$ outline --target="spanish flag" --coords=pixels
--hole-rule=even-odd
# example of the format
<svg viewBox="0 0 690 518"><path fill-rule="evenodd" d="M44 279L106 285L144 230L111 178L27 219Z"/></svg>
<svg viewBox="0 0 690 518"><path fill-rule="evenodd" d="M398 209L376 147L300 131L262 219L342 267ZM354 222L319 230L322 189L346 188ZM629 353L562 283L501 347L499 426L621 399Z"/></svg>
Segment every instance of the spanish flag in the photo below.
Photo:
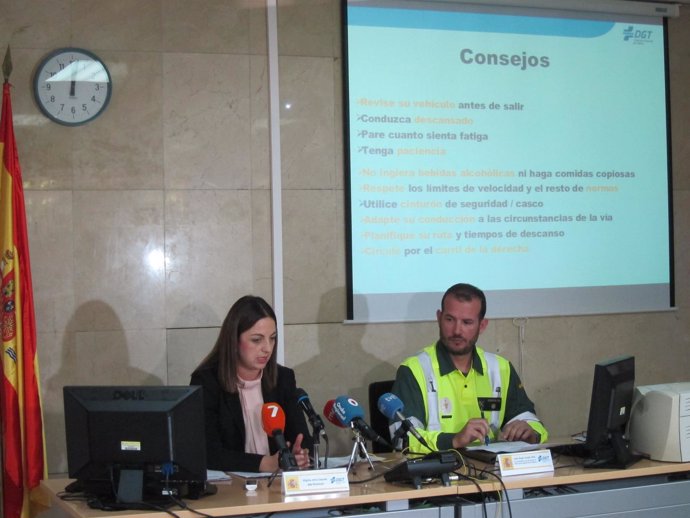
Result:
<svg viewBox="0 0 690 518"><path fill-rule="evenodd" d="M0 419L2 423L2 511L0 515L6 518L29 518L29 494L45 476L46 469L37 355L36 332L28 241L22 180L14 134L9 81L6 72L3 87L2 111L0 121L0 244L0 259L2 302L0 317L2 336L2 378L0 386Z"/></svg>

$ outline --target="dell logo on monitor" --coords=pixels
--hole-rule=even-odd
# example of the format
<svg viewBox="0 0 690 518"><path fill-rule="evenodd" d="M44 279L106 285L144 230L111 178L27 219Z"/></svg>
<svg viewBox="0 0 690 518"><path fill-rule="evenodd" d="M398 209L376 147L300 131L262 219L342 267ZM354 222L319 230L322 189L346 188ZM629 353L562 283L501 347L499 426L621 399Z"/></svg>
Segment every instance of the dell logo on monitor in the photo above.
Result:
<svg viewBox="0 0 690 518"><path fill-rule="evenodd" d="M113 400L145 400L145 394L144 390L115 390L113 393Z"/></svg>

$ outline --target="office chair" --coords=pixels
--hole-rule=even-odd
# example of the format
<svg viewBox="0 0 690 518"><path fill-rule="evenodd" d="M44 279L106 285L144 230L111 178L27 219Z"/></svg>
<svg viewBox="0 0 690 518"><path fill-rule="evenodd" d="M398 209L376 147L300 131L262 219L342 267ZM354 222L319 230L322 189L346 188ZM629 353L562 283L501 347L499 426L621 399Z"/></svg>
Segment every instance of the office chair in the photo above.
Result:
<svg viewBox="0 0 690 518"><path fill-rule="evenodd" d="M370 425L380 436L389 441L391 440L388 420L378 409L377 403L380 396L385 393L390 392L393 386L394 380L371 382L368 387L368 395L370 419ZM394 451L390 448L373 442L372 449L372 453L384 453Z"/></svg>

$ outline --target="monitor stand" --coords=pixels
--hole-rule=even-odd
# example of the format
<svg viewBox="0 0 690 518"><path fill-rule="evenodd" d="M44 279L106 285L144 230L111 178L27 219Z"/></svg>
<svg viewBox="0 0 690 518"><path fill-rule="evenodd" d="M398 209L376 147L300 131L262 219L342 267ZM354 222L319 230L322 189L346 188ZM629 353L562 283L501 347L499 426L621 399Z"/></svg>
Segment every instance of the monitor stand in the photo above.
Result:
<svg viewBox="0 0 690 518"><path fill-rule="evenodd" d="M144 474L142 469L122 469L119 473L119 481L117 489L116 500L118 502L126 503L143 502L143 482Z"/></svg>
<svg viewBox="0 0 690 518"><path fill-rule="evenodd" d="M603 449L595 453L595 457L586 459L583 465L586 468L619 469L625 469L642 458L642 456L634 453L630 450L629 441L624 438L622 432L615 432L610 434L610 446Z"/></svg>

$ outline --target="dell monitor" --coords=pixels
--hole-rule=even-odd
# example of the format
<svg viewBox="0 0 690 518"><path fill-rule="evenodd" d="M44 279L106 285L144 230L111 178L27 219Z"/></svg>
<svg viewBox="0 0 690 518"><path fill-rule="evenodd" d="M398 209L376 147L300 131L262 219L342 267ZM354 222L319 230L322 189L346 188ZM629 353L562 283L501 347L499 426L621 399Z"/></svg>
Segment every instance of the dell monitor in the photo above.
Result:
<svg viewBox="0 0 690 518"><path fill-rule="evenodd" d="M625 468L640 457L632 454L625 432L630 417L634 388L635 374L634 357L626 356L597 363L595 367L585 446L586 454L585 467L600 468Z"/></svg>
<svg viewBox="0 0 690 518"><path fill-rule="evenodd" d="M86 493L90 505L106 509L133 509L172 505L180 498L198 498L213 489L206 481L206 458L202 388L196 386L67 386L63 390L69 477L76 479L70 490Z"/></svg>

